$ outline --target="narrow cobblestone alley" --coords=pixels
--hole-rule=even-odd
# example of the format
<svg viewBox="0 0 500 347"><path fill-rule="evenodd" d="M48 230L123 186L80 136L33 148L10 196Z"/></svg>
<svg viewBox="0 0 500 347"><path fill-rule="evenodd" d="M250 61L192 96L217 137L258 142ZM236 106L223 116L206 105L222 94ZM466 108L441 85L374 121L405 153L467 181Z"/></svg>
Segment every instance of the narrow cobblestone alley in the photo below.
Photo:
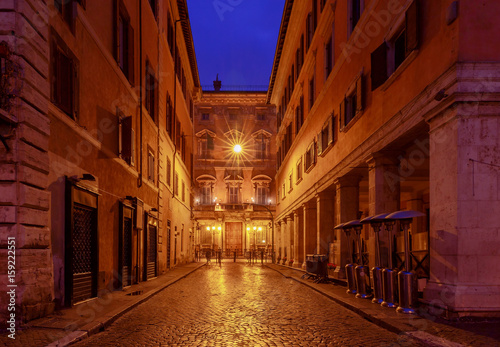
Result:
<svg viewBox="0 0 500 347"><path fill-rule="evenodd" d="M403 336L399 336L371 323L314 291L265 267L243 263L223 263L221 267L213 263L200 269L184 279L167 288L151 299L121 317L105 331L81 342L78 346L288 346L419 346L415 342Z"/></svg>

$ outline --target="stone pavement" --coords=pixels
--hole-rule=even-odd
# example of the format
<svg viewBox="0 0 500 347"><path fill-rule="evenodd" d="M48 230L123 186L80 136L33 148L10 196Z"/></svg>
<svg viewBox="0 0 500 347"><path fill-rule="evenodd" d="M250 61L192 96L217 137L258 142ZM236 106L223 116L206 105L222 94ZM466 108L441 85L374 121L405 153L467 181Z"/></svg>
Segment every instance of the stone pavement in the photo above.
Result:
<svg viewBox="0 0 500 347"><path fill-rule="evenodd" d="M357 299L354 295L346 293L346 288L340 285L326 284L318 284L311 280L301 278L305 271L291 267L272 264L265 264L270 268L280 273L284 276L299 282L315 290L356 313L368 320L397 334L409 336L430 346L500 346L500 320L477 322L450 322L427 315L423 312L419 312L420 316L408 315L396 313L394 309L384 308L365 299Z"/></svg>
<svg viewBox="0 0 500 347"><path fill-rule="evenodd" d="M205 264L201 263L191 263L179 266L160 276L155 279L137 284L127 288L123 291L113 291L103 296L71 308L58 311L47 317L32 321L17 330L15 340L8 338L6 333L0 333L0 346L20 346L24 347L53 346L66 346L96 333L106 328L118 318L141 303L151 298L169 286L192 273Z"/></svg>
<svg viewBox="0 0 500 347"><path fill-rule="evenodd" d="M399 336L372 323L326 297L264 266L239 262L224 262L221 267L213 263L200 269L184 280L178 282L167 288L150 300L138 306L115 321L108 329L76 344L76 346L261 346L424 346L406 336Z"/></svg>
<svg viewBox="0 0 500 347"><path fill-rule="evenodd" d="M135 285L124 291L118 291L70 309L61 310L48 317L31 322L18 331L15 341L8 339L5 333L0 335L0 346L64 346L83 339L81 345L98 346L172 346L217 346L221 345L248 346L266 345L273 346L289 345L300 346L424 346L500 346L500 322L472 323L446 323L435 320L397 314L394 310L382 308L368 300L359 299L345 293L345 287L330 284L317 284L301 278L303 271L280 265L236 263L225 261L220 268L214 262L203 268L204 262L187 264L176 268L154 280ZM143 292L137 295L126 295L136 291ZM178 281L192 273L185 281Z"/></svg>

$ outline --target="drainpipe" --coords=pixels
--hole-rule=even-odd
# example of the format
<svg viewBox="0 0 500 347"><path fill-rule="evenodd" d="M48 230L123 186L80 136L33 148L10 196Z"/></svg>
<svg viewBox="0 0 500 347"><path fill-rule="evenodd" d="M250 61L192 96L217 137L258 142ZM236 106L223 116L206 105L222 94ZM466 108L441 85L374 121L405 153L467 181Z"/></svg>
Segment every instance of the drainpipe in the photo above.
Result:
<svg viewBox="0 0 500 347"><path fill-rule="evenodd" d="M143 106L143 93L142 70L142 0L139 0L139 64L140 68L139 75L139 80L140 88L139 93L140 121L139 133L140 141L140 155L139 162L140 160L139 168L138 187L140 188L142 185L143 163Z"/></svg>

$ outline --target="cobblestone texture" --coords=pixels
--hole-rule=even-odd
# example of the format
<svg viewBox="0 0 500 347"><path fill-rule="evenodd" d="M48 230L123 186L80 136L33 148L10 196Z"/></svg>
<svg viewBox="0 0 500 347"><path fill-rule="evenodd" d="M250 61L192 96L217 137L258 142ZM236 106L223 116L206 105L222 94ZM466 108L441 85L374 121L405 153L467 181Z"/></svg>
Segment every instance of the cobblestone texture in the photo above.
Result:
<svg viewBox="0 0 500 347"><path fill-rule="evenodd" d="M416 342L406 337L397 335L377 326L312 290L267 268L240 263L224 263L221 268L212 263L166 289L150 300L132 310L120 318L105 331L80 342L77 346L419 346Z"/></svg>

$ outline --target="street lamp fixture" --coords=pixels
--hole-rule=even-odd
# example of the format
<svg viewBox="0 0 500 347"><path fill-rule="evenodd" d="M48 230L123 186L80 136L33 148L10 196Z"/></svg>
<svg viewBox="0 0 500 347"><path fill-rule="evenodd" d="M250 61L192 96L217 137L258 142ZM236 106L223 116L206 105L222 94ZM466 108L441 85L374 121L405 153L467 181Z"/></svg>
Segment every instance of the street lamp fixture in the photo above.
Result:
<svg viewBox="0 0 500 347"><path fill-rule="evenodd" d="M240 144L236 144L233 148L233 151L236 153L240 153L242 150L242 148Z"/></svg>

